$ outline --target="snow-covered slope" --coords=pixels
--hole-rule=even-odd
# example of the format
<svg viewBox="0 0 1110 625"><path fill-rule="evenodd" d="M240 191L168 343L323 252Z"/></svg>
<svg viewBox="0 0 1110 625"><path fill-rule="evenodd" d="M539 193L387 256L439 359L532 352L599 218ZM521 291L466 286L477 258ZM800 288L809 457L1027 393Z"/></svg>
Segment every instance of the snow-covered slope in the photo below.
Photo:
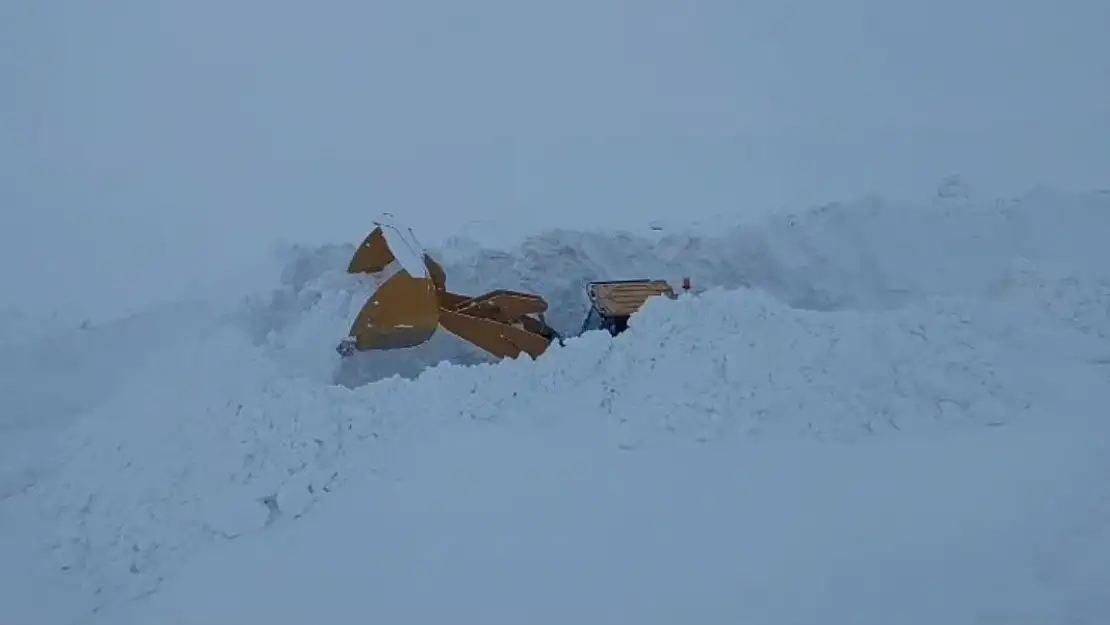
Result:
<svg viewBox="0 0 1110 625"><path fill-rule="evenodd" d="M542 623L724 623L855 624L1104 623L1109 508L1103 478L1109 468L1105 438L1079 437L1073 419L963 431L957 436L873 436L848 445L738 437L699 443L654 431L651 441L634 449L619 449L605 431L613 417L571 414L547 427L505 419L477 424L460 419L410 441L377 446L371 458L348 460L363 469L339 492L299 519L278 519L273 526L197 557L162 592L95 621L117 625L237 623Z"/></svg>
<svg viewBox="0 0 1110 625"><path fill-rule="evenodd" d="M404 621L435 615L464 621L689 622L815 622L799 604L849 622L973 622L973 617L1078 619L1110 614L1096 589L1110 579L1097 558L1109 553L1106 427L1100 418L1110 397L1110 251L1110 196L1039 191L1015 200L984 202L954 197L909 207L870 200L730 227L643 236L562 231L539 234L512 250L487 250L457 240L432 252L445 260L450 287L463 293L498 286L535 290L554 302L553 324L572 332L582 316L581 283L591 277L691 276L701 295L650 303L621 338L585 334L539 359L462 367L437 361L478 362L479 356L445 335L424 348L340 366L333 349L366 293L363 279L342 274L351 247L290 250L277 291L201 315L184 309L143 329L137 321L99 335L151 347L124 362L88 359L121 375L90 390L54 388L55 402L84 417L54 426L50 444L5 467L0 514L0 622L66 622L98 610L109 624L128 599L158 594L133 606L137 622L225 622L325 614L327 622ZM5 389L5 406L22 406L11 441L32 441L38 401ZM291 574L306 568L333 581L313 586ZM344 544L364 562L332 565ZM847 603L833 600L854 581L866 586ZM4 366L18 368L28 353L4 351ZM927 599L934 588L929 611L904 603Z"/></svg>

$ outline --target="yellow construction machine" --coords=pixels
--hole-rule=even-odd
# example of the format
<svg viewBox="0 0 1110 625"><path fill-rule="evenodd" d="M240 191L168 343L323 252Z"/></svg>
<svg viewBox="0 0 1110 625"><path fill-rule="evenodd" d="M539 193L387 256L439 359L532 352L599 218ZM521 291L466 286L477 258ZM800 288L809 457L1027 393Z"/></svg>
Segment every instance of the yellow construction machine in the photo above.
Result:
<svg viewBox="0 0 1110 625"><path fill-rule="evenodd" d="M419 244L411 230L394 225L390 215L374 222L375 227L356 250L349 263L347 273L375 275L379 280L378 287L361 309L351 326L348 336L335 348L343 356L370 350L389 350L416 346L430 339L440 326L449 332L500 358L517 358L522 352L537 359L553 342L563 337L543 319L549 304L536 294L500 289L472 297L447 291L445 270ZM675 292L666 280L620 280L591 282L585 286L590 309L580 331L606 330L615 336L626 329L628 320L649 298L658 295L675 298Z"/></svg>

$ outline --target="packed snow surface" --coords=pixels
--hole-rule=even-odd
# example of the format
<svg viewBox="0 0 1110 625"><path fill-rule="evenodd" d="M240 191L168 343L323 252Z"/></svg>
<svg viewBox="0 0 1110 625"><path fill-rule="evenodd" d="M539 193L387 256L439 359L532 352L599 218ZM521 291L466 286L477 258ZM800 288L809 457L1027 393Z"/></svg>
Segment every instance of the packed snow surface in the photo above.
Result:
<svg viewBox="0 0 1110 625"><path fill-rule="evenodd" d="M550 231L499 251L457 239L429 251L445 263L450 289L464 293L499 287L537 291L551 301L553 326L573 335L586 310L581 286L590 278L691 277L698 293L649 303L620 337L593 332L555 346L540 359L493 362L447 334L412 350L340 360L333 349L368 293L373 279L343 273L354 245L288 250L274 292L172 306L108 324L3 343L0 499L0 623L434 623L1098 623L1110 620L1110 428L1105 421L1110 388L1110 195L1039 190L1011 200L981 201L955 193L917 206L866 200L746 223L647 234Z"/></svg>

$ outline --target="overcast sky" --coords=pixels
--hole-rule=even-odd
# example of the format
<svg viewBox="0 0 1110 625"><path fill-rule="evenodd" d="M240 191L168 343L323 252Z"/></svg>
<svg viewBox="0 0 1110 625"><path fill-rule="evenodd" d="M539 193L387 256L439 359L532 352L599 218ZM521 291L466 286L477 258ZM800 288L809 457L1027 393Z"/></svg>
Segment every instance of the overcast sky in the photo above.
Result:
<svg viewBox="0 0 1110 625"><path fill-rule="evenodd" d="M517 231L548 225L612 225L680 214L757 212L873 193L924 197L946 173L961 172L987 186L1021 188L1043 181L1079 186L1110 185L1110 4L1102 0L561 0L441 0L294 2L287 0L97 0L0 0L0 277L5 304L32 310L79 305L97 311L178 294L191 279L205 280L259 256L276 239L357 242L376 213L390 209L432 242L472 221L504 220Z"/></svg>

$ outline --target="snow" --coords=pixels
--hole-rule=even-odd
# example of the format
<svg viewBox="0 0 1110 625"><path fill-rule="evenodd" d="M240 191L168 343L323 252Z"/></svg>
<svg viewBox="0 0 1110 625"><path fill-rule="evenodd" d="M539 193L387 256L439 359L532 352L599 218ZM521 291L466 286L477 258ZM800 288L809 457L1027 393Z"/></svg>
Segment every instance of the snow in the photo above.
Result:
<svg viewBox="0 0 1110 625"><path fill-rule="evenodd" d="M198 558L171 588L101 623L311 622L654 623L875 623L1068 622L1067 617L1105 614L1105 561L1085 549L1106 540L1107 508L1091 509L1084 490L1066 487L1077 480L1088 486L1106 473L1105 450L1046 429L982 429L959 437L925 440L903 437L842 447L799 441L715 443L661 442L631 453L615 450L589 425L579 423L528 433L497 428L455 427L390 453L389 469L376 471L308 516Z"/></svg>
<svg viewBox="0 0 1110 625"><path fill-rule="evenodd" d="M417 240L411 229L397 224L393 214L385 213L378 218L374 223L382 228L382 233L385 240L400 267L413 277L423 278L428 276L427 267L424 262L425 249Z"/></svg>
<svg viewBox="0 0 1110 625"><path fill-rule="evenodd" d="M1098 624L1110 623L1110 425L1110 193L1110 4L1085 1L1006 0L906 2L576 0L548 5L501 1L388 3L108 2L94 4L4 3L0 13L0 513L0 623L115 625L122 623L486 622ZM379 213L391 212L413 228L387 231L400 264L423 273L422 248L443 262L452 291L518 288L546 296L556 329L574 333L586 312L582 285L596 279L691 277L697 295L650 303L625 334L575 337L536 360L499 362L443 332L419 348L339 360L334 350L375 282L342 270Z"/></svg>
<svg viewBox="0 0 1110 625"><path fill-rule="evenodd" d="M1039 189L1013 199L983 200L954 192L913 205L874 198L773 217L640 234L552 230L499 250L458 238L428 250L443 262L453 291L524 287L550 298L554 326L572 332L585 312L581 285L594 278L691 276L699 294L650 301L621 337L587 333L539 358L492 363L445 333L421 348L339 361L332 348L369 292L369 278L342 273L354 245L292 248L283 252L275 290L187 303L2 348L4 461L0 468L0 622L98 623L327 622L830 622L870 623L1104 622L1110 609L1102 589L1110 585L1110 438L1104 408L1110 398L1110 274L1104 234L1110 230L1110 195Z"/></svg>

